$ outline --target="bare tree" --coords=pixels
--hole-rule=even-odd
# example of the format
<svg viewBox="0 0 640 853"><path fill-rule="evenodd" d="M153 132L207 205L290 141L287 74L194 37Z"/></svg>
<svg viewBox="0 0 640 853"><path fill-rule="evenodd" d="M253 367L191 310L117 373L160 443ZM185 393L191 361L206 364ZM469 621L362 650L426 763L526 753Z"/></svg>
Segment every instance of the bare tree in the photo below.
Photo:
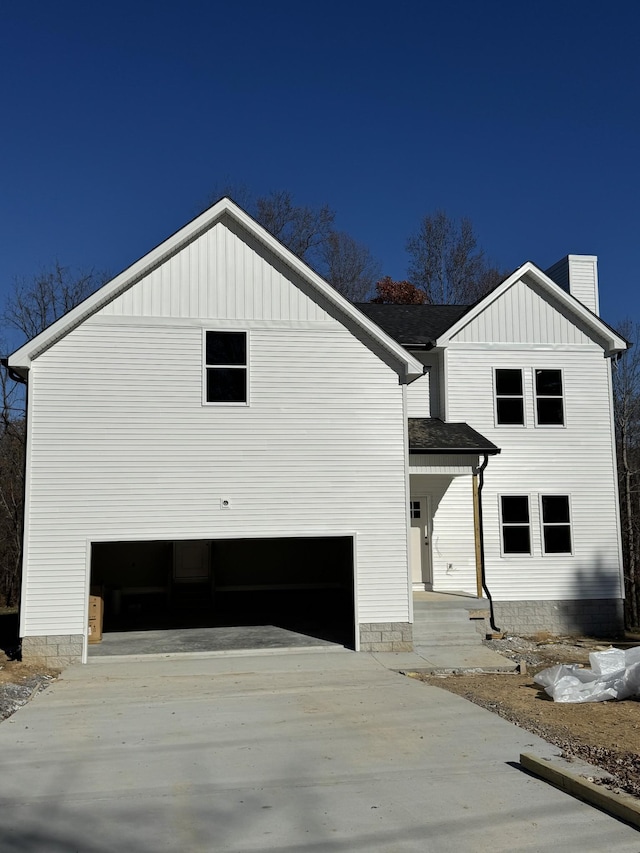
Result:
<svg viewBox="0 0 640 853"><path fill-rule="evenodd" d="M329 283L344 296L352 301L364 301L371 296L376 281L380 274L380 264L373 257L368 248L344 232L332 231L320 247L320 271Z"/></svg>
<svg viewBox="0 0 640 853"><path fill-rule="evenodd" d="M640 535L640 349L634 347L625 353L613 366L614 418L615 416L622 527L623 550L624 558L626 624L631 627L640 626L640 557L639 553ZM620 333L631 342L640 342L640 324L627 320L619 325Z"/></svg>
<svg viewBox="0 0 640 853"><path fill-rule="evenodd" d="M266 229L283 243L296 255L313 264L315 252L326 242L331 232L335 214L326 204L317 209L294 204L291 194L286 191L279 191L256 199L256 218Z"/></svg>
<svg viewBox="0 0 640 853"><path fill-rule="evenodd" d="M211 201L227 195L242 206L264 227L289 249L313 268L337 290L349 299L354 301L367 299L372 293L375 282L380 274L380 266L367 247L346 233L334 229L335 213L327 204L317 207L296 204L290 192L282 190L254 197L245 185L227 182L218 185L216 193L211 196Z"/></svg>
<svg viewBox="0 0 640 853"><path fill-rule="evenodd" d="M25 441L25 418L23 385L13 380L7 366L1 366L0 372L0 602L12 606L17 603L19 592L22 542ZM31 279L22 278L14 282L13 290L7 299L3 316L4 328L15 339L18 334L20 344L42 332L45 328L85 298L106 280L107 275L94 272L75 272L56 263L50 271L43 271ZM4 338L0 343L0 347L5 354L11 349Z"/></svg>
<svg viewBox="0 0 640 853"><path fill-rule="evenodd" d="M106 281L107 275L93 271L75 271L56 262L51 270L45 270L30 279L20 278L14 281L13 288L6 303L3 318L6 327L18 331L24 340L30 340L46 328L53 322L78 304Z"/></svg>
<svg viewBox="0 0 640 853"><path fill-rule="evenodd" d="M0 605L15 606L19 595L24 477L25 427L24 410L24 396L19 385L9 378L6 368L0 368L0 401L2 406L0 424ZM0 341L0 346L6 351L5 343Z"/></svg>
<svg viewBox="0 0 640 853"><path fill-rule="evenodd" d="M436 304L467 304L475 302L504 277L499 270L488 263L483 250L479 246L471 221L465 217L458 221L449 217L442 209L424 217L416 234L407 241L407 250L411 258L408 269L409 277L415 285L424 291L429 302Z"/></svg>

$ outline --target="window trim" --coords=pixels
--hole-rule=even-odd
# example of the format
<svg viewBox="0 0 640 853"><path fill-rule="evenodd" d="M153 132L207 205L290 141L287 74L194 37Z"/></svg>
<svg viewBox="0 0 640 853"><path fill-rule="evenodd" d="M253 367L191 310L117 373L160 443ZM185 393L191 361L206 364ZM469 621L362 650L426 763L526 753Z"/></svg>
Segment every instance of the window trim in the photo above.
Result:
<svg viewBox="0 0 640 853"><path fill-rule="evenodd" d="M540 492L538 496L540 525L540 536L541 552L543 556L560 557L567 557L574 556L573 516L571 494L564 492L547 492ZM544 522L543 497L562 497L567 499L569 518L569 522ZM554 527L569 527L570 551L547 551L545 547L545 526Z"/></svg>
<svg viewBox="0 0 640 853"><path fill-rule="evenodd" d="M216 328L204 327L202 333L202 405L216 407L250 407L250 333L248 329L242 328ZM207 370L215 367L229 369L245 370L246 392L244 401L208 401L207 396ZM207 332L218 333L241 333L245 335L245 364L241 365L221 364L208 364L206 354Z"/></svg>
<svg viewBox="0 0 640 853"><path fill-rule="evenodd" d="M527 420L525 384L525 370L522 368L508 367L493 367L494 424L496 428L514 428L521 429L527 427ZM500 370L519 370L521 377L522 394L518 395L512 395L498 394L497 383L497 372ZM498 399L517 399L522 401L522 423L503 423L499 421L498 414Z"/></svg>
<svg viewBox="0 0 640 853"><path fill-rule="evenodd" d="M503 558L508 559L530 558L534 556L532 519L531 506L532 503L530 494L521 492L516 494L498 494L498 504L500 531L500 553ZM528 514L529 544L529 552L511 552L505 550L504 533L505 527L521 527L526 526L522 523L512 523L503 521L503 498L527 498Z"/></svg>
<svg viewBox="0 0 640 853"><path fill-rule="evenodd" d="M549 429L564 429L567 425L567 417L566 396L564 370L562 367L533 367L532 370L534 410L534 423L536 428ZM555 371L560 373L560 377L562 389L561 395L538 395L537 388L536 375L537 371ZM538 406L537 404L539 399L543 400L548 399L554 400L559 399L562 401L562 413L563 419L562 423L540 423L538 416Z"/></svg>

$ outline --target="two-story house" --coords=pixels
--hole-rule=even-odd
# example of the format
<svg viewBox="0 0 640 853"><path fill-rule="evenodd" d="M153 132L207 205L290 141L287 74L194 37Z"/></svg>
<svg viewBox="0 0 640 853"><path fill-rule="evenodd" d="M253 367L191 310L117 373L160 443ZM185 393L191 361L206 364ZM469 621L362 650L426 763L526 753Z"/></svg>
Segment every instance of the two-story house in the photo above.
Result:
<svg viewBox="0 0 640 853"><path fill-rule="evenodd" d="M409 650L412 643L412 593L417 587L475 595L489 589L500 626L520 630L615 626L620 617L622 590L609 362L627 343L598 318L594 259L569 259L569 285L560 279L565 267L550 272L573 296L531 264L525 264L476 306L353 306L230 200L223 198L8 358L10 370L29 384L21 636L24 656L62 664L87 657L91 588L99 588L112 626L145 629L208 624L246 624L250 617L308 629L358 650ZM575 263L591 264L593 275L581 292L574 291Z"/></svg>

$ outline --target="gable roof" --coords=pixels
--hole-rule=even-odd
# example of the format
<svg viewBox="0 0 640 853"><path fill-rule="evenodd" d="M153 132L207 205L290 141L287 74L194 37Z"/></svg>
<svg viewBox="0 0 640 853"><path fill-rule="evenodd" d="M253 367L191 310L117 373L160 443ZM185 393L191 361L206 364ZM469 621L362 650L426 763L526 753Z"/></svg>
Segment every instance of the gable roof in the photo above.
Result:
<svg viewBox="0 0 640 853"><path fill-rule="evenodd" d="M359 304L359 308L399 342L408 347L425 347L430 348L446 346L463 328L516 283L527 276L531 277L537 285L575 318L603 348L609 357L628 349L629 342L573 296L569 294L533 263L528 261L516 270L477 302L470 306L452 305L429 305Z"/></svg>
<svg viewBox="0 0 640 853"><path fill-rule="evenodd" d="M562 307L576 318L590 333L594 340L601 344L607 356L612 356L627 349L629 343L613 329L579 301L563 289L532 262L527 261L475 304L436 339L434 346L447 345L458 332L517 282L528 276L545 292Z"/></svg>
<svg viewBox="0 0 640 853"><path fill-rule="evenodd" d="M190 243L205 233L224 217L229 217L250 235L261 243L306 282L349 328L359 330L366 343L382 349L391 359L400 375L409 381L423 374L424 366L391 336L377 325L337 291L229 198L224 197L169 237L35 337L26 343L9 356L7 365L21 375L26 376L33 360L114 299L130 288Z"/></svg>

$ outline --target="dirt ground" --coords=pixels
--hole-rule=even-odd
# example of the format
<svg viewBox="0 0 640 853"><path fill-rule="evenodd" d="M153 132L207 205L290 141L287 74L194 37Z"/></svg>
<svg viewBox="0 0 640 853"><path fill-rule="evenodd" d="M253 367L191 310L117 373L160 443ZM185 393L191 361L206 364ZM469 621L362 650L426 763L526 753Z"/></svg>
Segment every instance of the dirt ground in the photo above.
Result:
<svg viewBox="0 0 640 853"><path fill-rule="evenodd" d="M0 651L0 721L9 717L36 694L47 687L59 674L59 670L45 668L11 660Z"/></svg>
<svg viewBox="0 0 640 853"><path fill-rule="evenodd" d="M525 673L498 674L494 673L435 675L413 675L421 680L455 693L509 720L560 748L566 758L578 758L601 768L615 777L615 784L609 786L640 797L640 700L611 701L598 703L573 704L555 703L532 679L536 672L559 663L580 663L588 666L588 653L610 647L594 640L574 640L567 638L530 638L508 637L503 640L487 641L488 646L519 663L524 662Z"/></svg>
<svg viewBox="0 0 640 853"><path fill-rule="evenodd" d="M30 700L34 695L47 687L58 676L60 671L27 664L19 661L18 619L16 608L11 609L0 607L0 722L11 716L16 710Z"/></svg>

